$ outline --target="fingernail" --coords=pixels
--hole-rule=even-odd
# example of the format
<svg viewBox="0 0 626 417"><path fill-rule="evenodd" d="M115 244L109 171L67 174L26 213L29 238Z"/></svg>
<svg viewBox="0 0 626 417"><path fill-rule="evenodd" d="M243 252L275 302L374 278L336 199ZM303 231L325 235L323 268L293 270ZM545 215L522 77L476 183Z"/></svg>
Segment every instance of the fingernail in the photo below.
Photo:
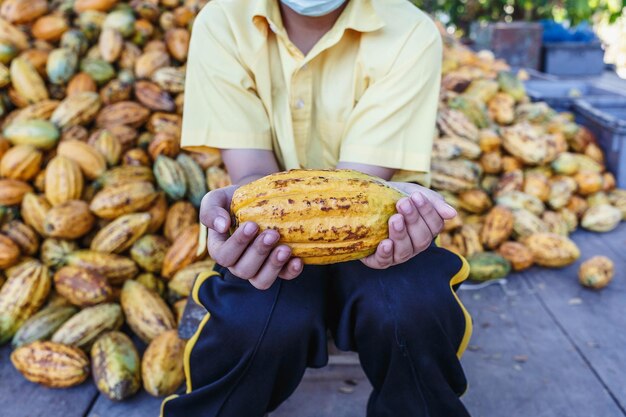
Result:
<svg viewBox="0 0 626 417"><path fill-rule="evenodd" d="M405 214L410 214L412 210L412 205L408 199L403 199L403 201L401 201L400 206L401 211Z"/></svg>
<svg viewBox="0 0 626 417"><path fill-rule="evenodd" d="M395 231L400 232L404 229L404 223L403 218L400 217L394 220L393 225Z"/></svg>
<svg viewBox="0 0 626 417"><path fill-rule="evenodd" d="M214 223L213 225L216 231L221 232L225 231L226 225L226 221L225 219L221 217L217 217L214 221Z"/></svg>
<svg viewBox="0 0 626 417"><path fill-rule="evenodd" d="M265 233L263 239L263 243L267 245L271 245L277 242L279 238L278 234L276 233Z"/></svg>
<svg viewBox="0 0 626 417"><path fill-rule="evenodd" d="M391 252L391 244L387 242L386 242L384 243L383 244L383 252L387 253L385 254L390 254Z"/></svg>
<svg viewBox="0 0 626 417"><path fill-rule="evenodd" d="M295 259L297 260L293 261L291 269L294 271L296 271L300 270L302 266L302 261L299 259Z"/></svg>
<svg viewBox="0 0 626 417"><path fill-rule="evenodd" d="M445 205L446 209L450 215L455 216L456 216L457 212L455 208L447 204Z"/></svg>
<svg viewBox="0 0 626 417"><path fill-rule="evenodd" d="M422 194L418 192L411 195L412 200L413 200L417 207L420 207L424 205L425 204L425 200Z"/></svg>
<svg viewBox="0 0 626 417"><path fill-rule="evenodd" d="M277 260L280 262L285 262L289 257L289 252L285 250L282 250L277 253Z"/></svg>
<svg viewBox="0 0 626 417"><path fill-rule="evenodd" d="M251 236L255 234L257 230L257 226L255 223L249 222L244 225L244 229L243 230L245 235L250 236Z"/></svg>

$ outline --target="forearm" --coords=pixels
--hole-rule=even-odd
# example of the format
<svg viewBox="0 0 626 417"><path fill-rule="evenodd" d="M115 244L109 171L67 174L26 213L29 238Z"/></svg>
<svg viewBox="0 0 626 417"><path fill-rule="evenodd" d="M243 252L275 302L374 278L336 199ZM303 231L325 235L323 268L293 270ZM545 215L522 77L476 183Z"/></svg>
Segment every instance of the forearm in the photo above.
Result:
<svg viewBox="0 0 626 417"><path fill-rule="evenodd" d="M279 167L273 152L265 150L249 149L222 149L221 154L225 165L231 177L233 184L239 185L243 185L265 176L281 171Z"/></svg>
<svg viewBox="0 0 626 417"><path fill-rule="evenodd" d="M356 163L348 162L342 162L340 161L335 168L340 169L350 169L354 170L379 177L388 180L392 178L396 171L395 169L377 166L373 165Z"/></svg>

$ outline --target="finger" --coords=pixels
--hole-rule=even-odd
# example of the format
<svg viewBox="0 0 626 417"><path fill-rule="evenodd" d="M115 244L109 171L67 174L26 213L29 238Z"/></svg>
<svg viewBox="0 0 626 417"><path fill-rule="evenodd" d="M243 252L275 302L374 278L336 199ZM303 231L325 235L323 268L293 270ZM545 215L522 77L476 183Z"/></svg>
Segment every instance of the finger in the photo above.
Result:
<svg viewBox="0 0 626 417"><path fill-rule="evenodd" d="M228 195L224 189L217 189L206 194L203 198L201 204L199 216L201 223L219 233L223 234L227 233L231 223L230 216L228 209L230 204Z"/></svg>
<svg viewBox="0 0 626 417"><path fill-rule="evenodd" d="M209 228L209 241L208 243L210 256L219 264L226 267L230 267L234 265L257 234L258 226L253 222L245 222L235 230L232 236L226 238L225 235L217 232Z"/></svg>
<svg viewBox="0 0 626 417"><path fill-rule="evenodd" d="M245 279L250 279L256 276L259 271L278 242L280 235L275 230L265 230L244 251L235 265L231 269L232 272L239 277Z"/></svg>
<svg viewBox="0 0 626 417"><path fill-rule="evenodd" d="M390 239L386 239L380 242L375 253L361 260L365 265L371 268L376 269L383 269L387 268L393 264L393 241Z"/></svg>
<svg viewBox="0 0 626 417"><path fill-rule="evenodd" d="M394 263L402 263L411 257L414 252L411 240L408 234L403 215L399 214L394 214L389 220L389 238L394 241L393 260Z"/></svg>
<svg viewBox="0 0 626 417"><path fill-rule="evenodd" d="M430 244L433 237L429 227L428 227L414 203L412 197L407 199L407 202L399 202L398 207L398 212L404 216L408 234L412 244L413 254L417 254L427 248ZM420 193L415 193L412 195L419 194Z"/></svg>
<svg viewBox="0 0 626 417"><path fill-rule="evenodd" d="M279 273L288 261L291 255L291 249L284 245L275 248L254 277L249 280L252 285L258 289L264 290L269 289L278 277Z"/></svg>
<svg viewBox="0 0 626 417"><path fill-rule="evenodd" d="M450 219L454 218L457 214L456 210L443 199L443 196L431 190L425 190L429 192L421 194L422 196L431 203L439 215L444 219ZM416 202L414 199L414 203Z"/></svg>
<svg viewBox="0 0 626 417"><path fill-rule="evenodd" d="M279 273L279 278L287 280L291 280L295 278L301 274L303 270L304 264L300 258L291 258L283 267Z"/></svg>
<svg viewBox="0 0 626 417"><path fill-rule="evenodd" d="M430 230L433 237L439 234L442 229L444 224L444 220L439 214L430 201L420 194L417 194L411 197L421 216L424 221L427 225Z"/></svg>

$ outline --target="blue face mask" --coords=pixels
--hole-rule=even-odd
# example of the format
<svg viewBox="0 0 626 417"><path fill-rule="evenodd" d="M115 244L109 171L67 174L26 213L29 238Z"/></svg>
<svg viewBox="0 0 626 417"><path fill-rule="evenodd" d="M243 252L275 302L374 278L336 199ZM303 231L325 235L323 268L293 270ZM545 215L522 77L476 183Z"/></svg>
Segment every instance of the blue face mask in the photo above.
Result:
<svg viewBox="0 0 626 417"><path fill-rule="evenodd" d="M316 17L325 15L330 13L342 6L346 0L281 0L281 2L299 14L305 16Z"/></svg>

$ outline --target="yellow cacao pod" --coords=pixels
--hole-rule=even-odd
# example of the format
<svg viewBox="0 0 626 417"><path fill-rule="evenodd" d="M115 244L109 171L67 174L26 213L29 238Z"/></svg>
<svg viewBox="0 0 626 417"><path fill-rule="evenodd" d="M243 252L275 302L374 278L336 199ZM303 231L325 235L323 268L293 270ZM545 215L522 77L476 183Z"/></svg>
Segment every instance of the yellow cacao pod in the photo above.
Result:
<svg viewBox="0 0 626 417"><path fill-rule="evenodd" d="M499 254L511 263L512 268L516 271L521 271L530 268L534 262L533 253L524 245L522 243L509 241L502 244L498 249Z"/></svg>
<svg viewBox="0 0 626 417"><path fill-rule="evenodd" d="M53 42L58 41L61 37L68 29L68 25L66 19L61 16L60 15L49 15L43 16L37 19L31 28L31 33L36 39Z"/></svg>
<svg viewBox="0 0 626 417"><path fill-rule="evenodd" d="M59 268L66 264L66 257L78 249L78 245L74 241L51 238L47 238L42 242L41 249L41 260L48 266L52 268Z"/></svg>
<svg viewBox="0 0 626 417"><path fill-rule="evenodd" d="M20 249L18 245L11 239L7 236L0 234L0 268L7 268L12 266L18 263L20 256Z"/></svg>
<svg viewBox="0 0 626 417"><path fill-rule="evenodd" d="M146 231L150 221L150 215L147 213L134 213L121 216L110 223L98 231L91 243L91 250L107 253L120 253L131 247Z"/></svg>
<svg viewBox="0 0 626 417"><path fill-rule="evenodd" d="M12 179L0 179L0 206L8 206L21 204L25 195L33 191L30 185L24 181Z"/></svg>
<svg viewBox="0 0 626 417"><path fill-rule="evenodd" d="M29 381L53 388L66 388L81 384L89 376L89 360L86 354L78 348L48 341L37 341L18 348L11 355L11 362L20 373Z"/></svg>
<svg viewBox="0 0 626 417"><path fill-rule="evenodd" d="M182 233L173 241L172 245L168 250L165 255L161 272L162 276L167 279L171 278L176 272L188 265L206 256L206 251L202 251L198 253L199 244L198 239L200 228L197 223L182 231ZM265 225L259 227L267 226Z"/></svg>
<svg viewBox="0 0 626 417"><path fill-rule="evenodd" d="M170 58L167 52L156 50L153 51L145 52L138 57L135 63L134 69L135 73L138 78L149 78L154 72L160 68L166 67L170 65Z"/></svg>
<svg viewBox="0 0 626 417"><path fill-rule="evenodd" d="M326 171L310 170L294 170L268 176L238 188L232 199L231 210L238 225L248 221L256 222L261 230L274 229L280 234L280 242L291 247L293 256L299 257L307 264L326 264L362 258L374 252L379 242L388 237L388 219L395 211L395 203L405 195L375 177L349 170Z"/></svg>
<svg viewBox="0 0 626 417"><path fill-rule="evenodd" d="M66 321L78 311L74 306L60 305L52 305L48 304L45 308L41 310L26 321L15 334L12 341L12 346L16 348L36 341L49 339L54 332Z"/></svg>
<svg viewBox="0 0 626 417"><path fill-rule="evenodd" d="M33 256L39 249L39 237L34 229L26 224L18 220L12 220L1 227L0 232L10 238L19 248L22 253L26 255Z"/></svg>
<svg viewBox="0 0 626 417"><path fill-rule="evenodd" d="M474 189L472 190L465 191L459 194L459 200L460 208L467 211L471 213L475 213L479 214L484 212L490 209L493 205L489 196L486 192L480 189Z"/></svg>
<svg viewBox="0 0 626 417"><path fill-rule="evenodd" d="M101 101L97 93L88 91L84 91L70 95L61 102L51 115L50 121L62 129L76 125L85 125L92 121L100 109Z"/></svg>
<svg viewBox="0 0 626 417"><path fill-rule="evenodd" d="M597 192L602 190L603 184L603 178L601 173L596 172L584 171L579 171L574 177L578 186L577 190L579 194L586 196Z"/></svg>
<svg viewBox="0 0 626 417"><path fill-rule="evenodd" d="M195 280L200 273L212 271L216 263L211 259L193 263L179 270L168 283L168 289L180 297L188 297L190 294Z"/></svg>
<svg viewBox="0 0 626 417"><path fill-rule="evenodd" d="M156 160L159 155L164 155L172 158L177 156L180 151L180 147L179 138L173 134L161 132L157 132L153 138L150 142L148 146L148 151L152 160Z"/></svg>
<svg viewBox="0 0 626 417"><path fill-rule="evenodd" d="M122 151L122 146L118 138L113 135L110 131L104 129L92 140L88 143L97 150L104 156L106 161L109 166L118 165Z"/></svg>
<svg viewBox="0 0 626 417"><path fill-rule="evenodd" d="M44 81L32 64L22 57L18 57L13 59L10 66L10 72L12 85L16 92L29 104L36 103L49 98L47 89Z"/></svg>
<svg viewBox="0 0 626 417"><path fill-rule="evenodd" d="M66 264L83 268L99 273L105 276L111 285L120 285L125 281L136 276L138 271L136 264L130 259L126 257L118 255L98 252L87 250L79 250L65 255L65 262Z"/></svg>
<svg viewBox="0 0 626 417"><path fill-rule="evenodd" d="M87 203L81 200L71 200L53 207L46 213L44 224L44 231L46 236L65 239L76 239L88 233L94 225L95 218L91 212Z"/></svg>
<svg viewBox="0 0 626 417"><path fill-rule="evenodd" d="M89 349L97 338L104 333L110 331L119 329L124 321L121 308L117 303L106 303L85 308L65 322L53 335L51 339L54 342L77 347L83 349Z"/></svg>
<svg viewBox="0 0 626 417"><path fill-rule="evenodd" d="M144 124L150 115L150 111L138 103L131 101L120 101L105 107L100 111L96 119L97 126L102 127L109 127L117 125L124 125L137 128Z"/></svg>
<svg viewBox="0 0 626 417"><path fill-rule="evenodd" d="M30 120L24 120L12 122L4 128L3 133L8 140L15 145L31 145L40 149L46 150L52 148L57 142L60 135L57 127L49 121L43 120L34 119Z"/></svg>
<svg viewBox="0 0 626 417"><path fill-rule="evenodd" d="M124 44L124 40L121 34L118 30L111 28L104 28L100 34L98 42L99 51L103 59L108 62L111 63L115 62L121 54Z"/></svg>
<svg viewBox="0 0 626 417"><path fill-rule="evenodd" d="M134 182L154 182L154 177L152 171L149 167L143 166L118 166L120 167L115 167L105 172L99 179L100 184L106 187L117 186Z"/></svg>
<svg viewBox="0 0 626 417"><path fill-rule="evenodd" d="M211 166L206 170L207 184L208 190L213 190L225 187L231 185L231 180L229 176L224 169L217 166Z"/></svg>
<svg viewBox="0 0 626 417"><path fill-rule="evenodd" d="M21 24L30 22L41 16L47 12L48 5L46 0L4 0L0 8L0 15L12 23Z"/></svg>
<svg viewBox="0 0 626 417"><path fill-rule="evenodd" d="M481 232L480 238L482 243L489 249L494 249L509 238L513 230L514 220L514 215L508 208L501 206L496 206L486 216Z"/></svg>
<svg viewBox="0 0 626 417"><path fill-rule="evenodd" d="M168 210L167 201L164 193L158 193L158 195L152 204L147 210L151 217L150 223L147 230L148 233L154 233L158 232L165 221Z"/></svg>
<svg viewBox="0 0 626 417"><path fill-rule="evenodd" d="M162 333L150 342L142 358L142 378L144 389L151 395L157 397L172 395L185 379L183 367L183 362L185 342L179 338L176 330L169 330Z"/></svg>
<svg viewBox="0 0 626 417"><path fill-rule="evenodd" d="M124 283L120 300L128 324L135 334L141 338L144 342L148 343L157 336L165 331L175 328L176 324L172 312L162 298L155 292L150 290L140 283L133 280L129 280Z"/></svg>
<svg viewBox="0 0 626 417"><path fill-rule="evenodd" d="M163 280L159 277L153 273L145 272L138 275L135 280L139 283L143 285L150 290L156 292L162 299L165 295L165 284Z"/></svg>
<svg viewBox="0 0 626 417"><path fill-rule="evenodd" d="M581 264L578 275L580 284L586 287L594 289L601 289L607 286L612 281L614 273L614 264L607 256L594 256Z"/></svg>
<svg viewBox="0 0 626 417"><path fill-rule="evenodd" d="M162 268L164 258L169 247L169 243L167 239L161 236L155 235L146 235L137 240L132 246L130 251L131 257L143 270L150 272L160 272Z"/></svg>
<svg viewBox="0 0 626 417"><path fill-rule="evenodd" d="M559 268L571 264L580 257L580 251L574 242L567 237L550 233L534 233L527 237L523 241L524 245L528 247L532 253L534 259L537 264L542 266Z"/></svg>
<svg viewBox="0 0 626 417"><path fill-rule="evenodd" d="M66 93L68 97L81 92L97 92L97 86L94 80L88 74L83 72L79 72L72 77L69 82L66 89Z"/></svg>
<svg viewBox="0 0 626 417"><path fill-rule="evenodd" d="M29 40L26 34L8 21L1 17L0 18L0 39L7 41L20 51L29 48Z"/></svg>
<svg viewBox="0 0 626 417"><path fill-rule="evenodd" d="M95 195L90 204L90 208L97 216L107 219L113 219L123 215L147 209L157 196L152 183L141 181L106 187Z"/></svg>
<svg viewBox="0 0 626 417"><path fill-rule="evenodd" d="M616 228L622 220L622 214L619 209L608 204L600 204L591 207L586 211L581 220L581 226L586 229L597 232L607 232Z"/></svg>
<svg viewBox="0 0 626 417"><path fill-rule="evenodd" d="M86 178L93 180L101 176L107 170L107 163L105 157L97 150L84 142L76 140L67 140L61 142L57 148L57 155L60 155L72 160L78 165Z"/></svg>
<svg viewBox="0 0 626 417"><path fill-rule="evenodd" d="M42 306L51 288L51 281L48 267L36 260L27 260L7 273L7 281L0 289L0 345L12 338L18 328Z"/></svg>
<svg viewBox="0 0 626 417"><path fill-rule="evenodd" d="M51 208L50 204L43 195L38 195L31 193L27 193L24 197L21 206L21 215L25 223L35 229L40 235L45 236L46 234L44 226L46 214Z"/></svg>
<svg viewBox="0 0 626 417"><path fill-rule="evenodd" d="M91 350L92 364L92 371L95 384L100 392L112 400L121 401L137 392L141 387L140 357L132 341L123 332L113 331L102 335L94 344Z"/></svg>
<svg viewBox="0 0 626 417"><path fill-rule="evenodd" d="M138 101L150 110L157 111L172 112L177 108L174 101L169 93L161 88L158 84L143 80L135 82L134 89L135 95Z"/></svg>
<svg viewBox="0 0 626 417"><path fill-rule="evenodd" d="M72 266L66 266L59 269L54 276L55 290L72 304L81 307L96 305L110 300L112 296L113 292L112 288L105 277L97 272Z"/></svg>
<svg viewBox="0 0 626 417"><path fill-rule="evenodd" d="M475 254L483 252L483 248L480 239L479 235L476 229L466 224L461 227L453 236L453 245L458 248L460 254L463 256L469 257Z"/></svg>
<svg viewBox="0 0 626 417"><path fill-rule="evenodd" d="M168 50L172 56L177 60L181 62L186 61L188 52L190 37L189 31L183 28L173 28L168 30L165 34L165 40Z"/></svg>
<svg viewBox="0 0 626 417"><path fill-rule="evenodd" d="M84 184L83 176L78 164L76 164L73 160L57 154L48 164L46 168L45 181L45 194L48 201L54 206L72 200L77 200L81 198Z"/></svg>
<svg viewBox="0 0 626 417"><path fill-rule="evenodd" d="M4 155L0 161L0 174L2 177L24 181L30 181L40 172L43 155L41 152L31 145L18 145L9 149Z"/></svg>
<svg viewBox="0 0 626 417"><path fill-rule="evenodd" d="M176 239L185 229L198 223L198 212L190 202L182 200L175 203L171 206L167 212L167 215L165 219L164 232L165 237L171 242L175 241Z"/></svg>

